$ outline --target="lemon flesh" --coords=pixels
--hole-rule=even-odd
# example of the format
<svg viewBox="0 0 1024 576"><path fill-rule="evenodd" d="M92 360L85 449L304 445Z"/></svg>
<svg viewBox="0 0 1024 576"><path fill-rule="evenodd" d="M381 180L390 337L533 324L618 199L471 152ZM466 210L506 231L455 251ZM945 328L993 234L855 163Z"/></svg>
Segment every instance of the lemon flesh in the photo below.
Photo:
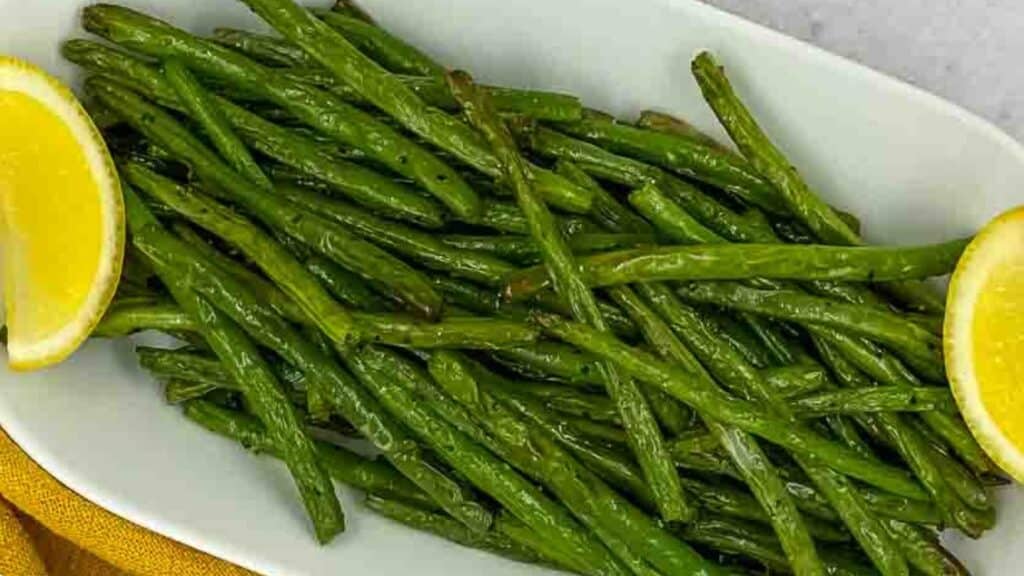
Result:
<svg viewBox="0 0 1024 576"><path fill-rule="evenodd" d="M120 271L124 240L123 211L120 190L113 166L101 137L69 90L37 68L12 59L0 58L0 205L3 286L10 367L17 369L39 368L62 360L78 347L101 316L113 294Z"/></svg>
<svg viewBox="0 0 1024 576"><path fill-rule="evenodd" d="M1018 208L999 217L986 226L966 250L952 278L945 327L946 363L953 391L966 421L979 442L992 459L1019 481L1024 480L1024 208Z"/></svg>

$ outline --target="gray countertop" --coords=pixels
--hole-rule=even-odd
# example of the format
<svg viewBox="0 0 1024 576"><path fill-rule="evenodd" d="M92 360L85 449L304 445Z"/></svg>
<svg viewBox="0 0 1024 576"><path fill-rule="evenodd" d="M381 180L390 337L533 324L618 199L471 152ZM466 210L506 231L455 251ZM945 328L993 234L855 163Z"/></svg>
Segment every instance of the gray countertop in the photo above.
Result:
<svg viewBox="0 0 1024 576"><path fill-rule="evenodd" d="M1024 4L1019 0L704 0L710 4L801 39L909 82L958 104L990 120L1019 140L1024 141L1024 50Z"/></svg>

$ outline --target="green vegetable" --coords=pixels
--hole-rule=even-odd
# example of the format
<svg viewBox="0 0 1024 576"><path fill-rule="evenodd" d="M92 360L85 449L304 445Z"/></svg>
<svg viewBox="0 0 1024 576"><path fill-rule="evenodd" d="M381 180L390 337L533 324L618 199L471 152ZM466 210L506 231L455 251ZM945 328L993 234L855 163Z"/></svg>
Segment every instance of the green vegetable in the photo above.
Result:
<svg viewBox="0 0 1024 576"><path fill-rule="evenodd" d="M746 363L737 351L715 337L712 331L703 326L699 314L675 300L669 288L647 284L645 288L649 298L669 321L676 333L686 340L698 358L718 381L746 399L764 403L778 416L793 420L792 412L784 399L775 393L760 377L755 367ZM825 466L816 459L796 454L795 459L836 511L865 552L883 574L904 575L908 573L907 565L900 552L848 479ZM783 533L776 529L784 548L789 553Z"/></svg>
<svg viewBox="0 0 1024 576"><path fill-rule="evenodd" d="M445 68L414 47L381 28L359 19L336 12L321 12L316 14L332 28L336 30L357 48L375 60L383 67L396 74L409 74L425 76L440 76L444 74Z"/></svg>
<svg viewBox="0 0 1024 576"><path fill-rule="evenodd" d="M83 10L83 23L87 30L124 47L158 58L178 58L191 69L201 74L219 79L243 91L261 95L328 136L360 150L397 173L412 179L459 215L471 217L478 213L478 200L459 175L429 152L371 116L314 87L287 78L231 50L191 35L164 22L129 9L107 4L94 4Z"/></svg>
<svg viewBox="0 0 1024 576"><path fill-rule="evenodd" d="M194 331L196 327L195 321L190 317L182 313L181 308L173 302L150 303L148 302L140 305L125 304L114 304L106 313L103 318L93 331L91 335L102 337L114 337L123 336L144 329L150 329L170 332L183 330L188 331Z"/></svg>
<svg viewBox="0 0 1024 576"><path fill-rule="evenodd" d="M650 308L645 305L629 287L619 286L611 289L610 293L613 299L630 317L638 326L648 342L664 357L671 352L670 346L665 343L668 339L667 328ZM657 388L645 386L644 390L653 411L664 428L674 436L684 432L693 420L693 414L687 407Z"/></svg>
<svg viewBox="0 0 1024 576"><path fill-rule="evenodd" d="M702 52L692 62L692 72L705 98L737 146L758 173L771 183L788 210L812 231L815 236L830 244L858 245L863 243L857 232L849 227L839 215L809 188L796 169L770 140L734 92L722 69L708 52ZM900 283L887 286L893 293L928 312L942 312L943 303L927 286L915 283Z"/></svg>
<svg viewBox="0 0 1024 576"><path fill-rule="evenodd" d="M493 99L495 107L503 114L523 115L535 120L561 121L578 120L582 115L582 106L576 97L553 92L487 86L483 87ZM395 76L427 104L446 110L457 110L457 103L453 98L441 74L437 77L423 76ZM288 77L323 87L342 99L355 104L367 104L364 98L349 86L341 82L327 71L320 69L293 69L286 70Z"/></svg>
<svg viewBox="0 0 1024 576"><path fill-rule="evenodd" d="M214 100L224 118L244 141L258 151L300 171L305 175L328 183L355 201L384 214L414 222L429 227L439 227L443 221L441 209L435 202L418 194L392 179L329 153L322 146L292 130L284 129L221 97L213 96ZM132 55L89 40L73 39L62 45L62 54L68 59L105 78L129 87L163 105L185 112L190 112L182 104L173 88L156 69Z"/></svg>
<svg viewBox="0 0 1024 576"><path fill-rule="evenodd" d="M364 503L369 509L388 518L418 530L431 533L464 546L485 550L516 561L530 563L542 563L542 558L533 550L523 546L500 532L495 528L482 533L474 532L446 515L416 507L369 492Z"/></svg>
<svg viewBox="0 0 1024 576"><path fill-rule="evenodd" d="M689 138L641 129L611 120L589 117L579 122L559 124L559 129L584 139L601 145L614 152L625 154L722 189L734 194L745 201L775 214L785 214L784 207L772 185L742 158L734 154Z"/></svg>
<svg viewBox="0 0 1024 576"><path fill-rule="evenodd" d="M454 248L477 251L519 263L536 264L540 259L540 248L527 236L502 235L498 236L446 235L440 238L441 242ZM580 233L568 237L567 242L574 254L591 254L611 250L631 248L655 243L652 235L638 233Z"/></svg>
<svg viewBox="0 0 1024 576"><path fill-rule="evenodd" d="M478 423L503 447L504 457L525 473L544 484L621 559L639 574L650 574L652 569L634 566L637 560L643 566L643 559L660 572L674 574L719 574L718 569L698 556L693 550L667 533L653 520L645 515L591 473L542 430L523 421L504 404L492 396L489 383L477 379L470 364L456 353L444 352L431 357L432 372L438 384L470 412ZM458 393L468 387L477 387L474 395Z"/></svg>
<svg viewBox="0 0 1024 576"><path fill-rule="evenodd" d="M259 167L244 145L234 133L215 102L184 65L179 60L170 60L164 64L164 76L174 89L181 103L198 122L206 135L221 155L234 170L255 184L267 189L271 187L270 181Z"/></svg>
<svg viewBox="0 0 1024 576"><path fill-rule="evenodd" d="M920 381L896 358L892 354L868 341L822 327L816 327L813 331L819 338L824 339L834 346L855 366L866 375L883 385L908 387L921 386ZM984 473L992 469L992 465L964 424L956 415L939 412L929 412L922 415L930 430L934 431L957 452L960 457L978 473ZM945 384L945 378L940 378L940 383Z"/></svg>
<svg viewBox="0 0 1024 576"><path fill-rule="evenodd" d="M733 241L746 242L771 242L776 239L771 229L759 226L726 208L695 187L652 166L636 160L617 155L590 143L575 139L545 127L539 127L520 137L533 151L542 155L575 162L585 171L597 177L635 188L653 183L697 218L701 223Z"/></svg>
<svg viewBox="0 0 1024 576"><path fill-rule="evenodd" d="M366 347L347 354L345 360L361 381L389 410L451 466L465 476L478 488L493 497L518 518L548 540L558 543L576 565L585 566L589 574L621 574L623 569L568 516L568 512L545 496L534 486L486 449L425 406L404 386L397 382L408 377L396 364L402 364L401 359L380 349Z"/></svg>
<svg viewBox="0 0 1024 576"><path fill-rule="evenodd" d="M686 300L719 305L770 317L835 328L885 344L902 355L942 365L941 339L930 332L894 313L872 307L847 304L788 290L759 290L725 282L689 283L679 289L679 294Z"/></svg>
<svg viewBox="0 0 1024 576"><path fill-rule="evenodd" d="M514 269L512 265L486 253L452 247L441 241L434 235L376 217L341 201L332 199L310 190L295 186L280 184L275 188L280 198L319 215L340 225L369 241L401 255L418 261L428 268L445 272L491 286Z"/></svg>
<svg viewBox="0 0 1024 576"><path fill-rule="evenodd" d="M627 346L608 334L599 332L581 324L546 315L537 317L547 332L582 349L614 363L638 378L660 388L700 412L768 440L795 453L817 458L837 471L896 494L916 499L927 498L920 486L899 469L877 461L867 459L846 448L824 438L802 425L789 423L773 416L750 402L733 398L687 372L658 360L643 351Z"/></svg>
<svg viewBox="0 0 1024 576"><path fill-rule="evenodd" d="M295 45L276 37L232 28L215 28L209 40L238 51L266 65L280 67L290 67L313 66L317 64L315 60Z"/></svg>
<svg viewBox="0 0 1024 576"><path fill-rule="evenodd" d="M271 349L306 375L307 388L313 389L320 398L329 399L331 408L359 430L395 467L427 493L450 514L474 529L485 529L491 522L490 514L457 483L423 459L420 450L399 425L390 419L377 402L327 356L263 304L238 280L209 263L187 245L164 234L151 243L136 235L133 242L150 260L173 266L177 274L194 290L237 323L259 344Z"/></svg>
<svg viewBox="0 0 1024 576"><path fill-rule="evenodd" d="M570 250L555 224L553 217L533 187L528 170L510 134L498 118L485 94L476 88L468 74L453 72L447 76L453 95L461 104L469 123L478 129L493 148L505 178L510 182L520 208L527 219L533 240L539 245L545 266L553 281L555 292L569 305L574 317L603 332L609 329L594 297L578 273ZM684 498L673 463L663 448L661 433L645 397L636 383L626 375L621 374L609 364L599 364L598 368L610 396L617 406L632 449L649 484L662 517L668 520L686 521L694 513Z"/></svg>
<svg viewBox="0 0 1024 576"><path fill-rule="evenodd" d="M919 278L947 274L952 270L966 245L966 241L958 240L941 244L909 248L856 247L849 248L820 245L734 244L709 244L690 246L666 246L625 250L600 254L580 259L580 265L589 286L603 286L646 281L730 280L760 278L807 280L825 279L830 280L867 281L880 278ZM549 281L542 268L533 268L511 274L506 280L505 294L509 298L522 298L548 286ZM914 330L928 333L927 339L936 339L929 331L914 325ZM872 306L873 314L881 312Z"/></svg>
<svg viewBox="0 0 1024 576"><path fill-rule="evenodd" d="M124 185L125 205L133 243L149 258L154 269L177 301L198 324L203 336L244 394L247 404L266 427L270 443L281 456L291 472L313 523L317 538L323 544L345 529L344 516L327 473L317 460L313 443L306 434L297 416L274 375L254 344L239 327L207 300L194 291L187 274L174 263L153 256L146 246L174 246L177 242L163 229L130 188Z"/></svg>
<svg viewBox="0 0 1024 576"><path fill-rule="evenodd" d="M336 481L372 494L393 498L425 508L437 509L432 500L387 463L367 458L342 447L322 441L314 441L318 460L332 478ZM239 442L248 449L260 453L265 452L277 457L264 426L254 419L242 413L232 411L203 400L194 400L183 404L184 414L190 419L209 430Z"/></svg>
<svg viewBox="0 0 1024 576"><path fill-rule="evenodd" d="M366 283L361 278L336 264L331 260L315 255L306 258L305 264L310 273L320 280L336 299L348 306L358 309L373 312L379 312L393 309L394 307L368 287Z"/></svg>
<svg viewBox="0 0 1024 576"><path fill-rule="evenodd" d="M645 110L640 113L636 125L640 128L687 137L712 147L716 147L724 151L729 151L724 146L683 119L666 113L650 110Z"/></svg>
<svg viewBox="0 0 1024 576"><path fill-rule="evenodd" d="M949 390L941 388L925 388L881 387L862 389L835 390L798 398L792 401L792 409L805 418L818 417L828 414L853 414L867 412L919 412L939 410L955 410L955 405Z"/></svg>
<svg viewBox="0 0 1024 576"><path fill-rule="evenodd" d="M867 429L876 428L881 436L895 448L928 492L931 498L942 512L945 521L958 527L968 534L979 535L988 523L964 503L950 485L934 451L916 429L907 425L898 414L887 413L860 416L856 419ZM848 388L864 388L871 385L835 347L833 343L822 338L819 333L815 338L815 344L822 358L829 367L841 385Z"/></svg>
<svg viewBox="0 0 1024 576"><path fill-rule="evenodd" d="M314 57L340 80L348 84L375 106L388 114L407 129L493 178L501 172L500 162L487 148L482 139L467 126L456 119L428 106L408 87L358 51L345 38L289 0L242 0L255 12L286 38L297 44ZM531 169L539 185L559 196L578 197L589 208L589 194L552 173L538 169ZM481 211L480 200L466 187L458 193L452 191L442 200L460 217L471 219ZM446 178L459 178L454 174Z"/></svg>
<svg viewBox="0 0 1024 576"><path fill-rule="evenodd" d="M687 244L693 243L700 244L721 243L721 238L698 221L671 199L664 194L651 182L629 195L629 203L644 216L668 239L676 243Z"/></svg>
<svg viewBox="0 0 1024 576"><path fill-rule="evenodd" d="M936 535L924 529L896 520L886 520L886 526L890 531L894 540L899 543L907 559L915 569L925 576L968 576L969 572L957 559L939 544Z"/></svg>
<svg viewBox="0 0 1024 576"><path fill-rule="evenodd" d="M571 162L560 159L556 164L556 172L579 186L591 191L593 195L593 204L590 216L607 231L622 233L651 233L651 226L641 218L624 206L587 173L578 166Z"/></svg>
<svg viewBox="0 0 1024 576"><path fill-rule="evenodd" d="M734 554L746 556L756 560L772 571L789 572L791 569L776 538L771 534L756 526L752 526L735 520L712 516L681 528L679 533L685 538L697 542L726 554ZM822 556L824 573L837 576L868 576L875 573L871 568L863 564L860 558L827 549Z"/></svg>
<svg viewBox="0 0 1024 576"><path fill-rule="evenodd" d="M344 229L276 198L273 193L253 187L213 155L206 147L167 114L132 93L108 82L96 81L91 85L100 97L117 108L136 129L171 148L176 155L187 160L196 172L219 190L224 190L267 224L275 227L364 276L379 281L395 290L410 306L428 316L436 315L441 305L440 298L419 274L388 254L357 238ZM222 207L215 212L200 211L200 205L211 211L216 203L193 194L137 164L132 164L127 172L146 185L146 191L166 203L171 199L178 200L175 210L186 210L190 218L205 227L228 225L233 229L253 226L249 222ZM302 292L291 292L291 296L301 304L309 295ZM281 260L294 260L277 248ZM260 250L270 250L270 242L261 242ZM253 260L268 253L247 254ZM336 310L327 318L342 318ZM335 338L338 332L328 332ZM270 276L273 269L265 269ZM242 236L248 240L249 232Z"/></svg>

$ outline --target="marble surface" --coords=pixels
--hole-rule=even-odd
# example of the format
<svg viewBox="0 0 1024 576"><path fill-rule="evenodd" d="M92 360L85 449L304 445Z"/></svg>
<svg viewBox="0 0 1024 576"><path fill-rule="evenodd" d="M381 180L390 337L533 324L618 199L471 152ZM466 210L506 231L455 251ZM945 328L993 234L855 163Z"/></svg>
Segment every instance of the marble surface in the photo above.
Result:
<svg viewBox="0 0 1024 576"><path fill-rule="evenodd" d="M703 0L710 4L778 30L902 79L959 104L993 122L1019 140L1024 140L1024 68L1020 65L1024 50L1024 3L1017 0Z"/></svg>

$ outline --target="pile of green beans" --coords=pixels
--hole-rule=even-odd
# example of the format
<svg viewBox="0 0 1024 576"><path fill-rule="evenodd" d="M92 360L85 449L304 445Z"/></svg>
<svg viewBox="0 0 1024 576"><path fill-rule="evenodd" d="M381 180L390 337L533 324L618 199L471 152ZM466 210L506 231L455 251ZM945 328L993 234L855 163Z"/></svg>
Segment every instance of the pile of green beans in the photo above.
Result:
<svg viewBox="0 0 1024 576"><path fill-rule="evenodd" d="M132 248L119 295L92 335L114 339L153 329L175 337L176 347L136 349L138 360L191 422L286 464L319 542L343 533L346 521L331 481L365 492L365 508L411 528L515 560L590 576L675 576L762 573L950 576L968 573L935 539L935 530L949 527L977 538L995 522L989 487L1003 478L969 435L946 384L941 346L942 300L920 281L951 273L968 240L909 247L869 246L859 237L860 222L815 194L760 128L709 53L694 59L693 77L736 145L736 152L672 115L647 110L631 123L585 108L574 95L478 84L393 35L348 1L327 10L306 10L288 0L243 0L276 34L221 28L205 39L128 8L97 3L84 9L84 28L112 44L71 39L62 53L89 73L84 89L121 172ZM337 442L339 437L367 440L380 456L357 455Z"/></svg>

